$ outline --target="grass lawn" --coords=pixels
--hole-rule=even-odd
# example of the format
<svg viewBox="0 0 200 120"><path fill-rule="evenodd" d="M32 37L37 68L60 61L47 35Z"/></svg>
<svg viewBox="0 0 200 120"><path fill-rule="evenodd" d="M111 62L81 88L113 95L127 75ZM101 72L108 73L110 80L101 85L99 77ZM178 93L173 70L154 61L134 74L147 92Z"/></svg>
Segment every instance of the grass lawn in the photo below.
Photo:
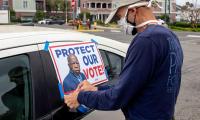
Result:
<svg viewBox="0 0 200 120"><path fill-rule="evenodd" d="M170 29L177 31L189 31L196 32L200 32L200 28L197 28L193 29L195 28L185 27L181 27L173 26L169 26Z"/></svg>

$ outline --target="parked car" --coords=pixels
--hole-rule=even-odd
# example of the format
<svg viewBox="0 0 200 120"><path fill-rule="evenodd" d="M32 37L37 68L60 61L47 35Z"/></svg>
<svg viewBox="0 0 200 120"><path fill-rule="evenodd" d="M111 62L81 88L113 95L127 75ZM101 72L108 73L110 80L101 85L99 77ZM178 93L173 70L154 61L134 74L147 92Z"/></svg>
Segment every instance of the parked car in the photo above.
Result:
<svg viewBox="0 0 200 120"><path fill-rule="evenodd" d="M32 22L24 22L20 24L23 26L34 26L36 25Z"/></svg>
<svg viewBox="0 0 200 120"><path fill-rule="evenodd" d="M56 19L58 20L53 20L48 23L51 24L57 24L62 25L66 23L66 21L61 19Z"/></svg>
<svg viewBox="0 0 200 120"><path fill-rule="evenodd" d="M48 24L53 20L51 19L46 19L38 21L38 24Z"/></svg>
<svg viewBox="0 0 200 120"><path fill-rule="evenodd" d="M73 31L39 31L35 32L6 33L0 34L0 77L0 120L53 120L68 120L81 119L89 115L93 110L88 111L87 113L71 112L62 99L61 100L60 93L58 87L58 80L53 63L51 59L49 51L44 51L45 41L49 41L51 45L60 45L72 43L89 42L93 39L98 43L98 49L99 49L106 68L108 72L109 80L110 81L104 84L113 84L121 71L128 46L128 44L118 42L110 39Z"/></svg>
<svg viewBox="0 0 200 120"><path fill-rule="evenodd" d="M22 22L21 20L21 25L24 26L34 26L34 22L31 20L23 20Z"/></svg>

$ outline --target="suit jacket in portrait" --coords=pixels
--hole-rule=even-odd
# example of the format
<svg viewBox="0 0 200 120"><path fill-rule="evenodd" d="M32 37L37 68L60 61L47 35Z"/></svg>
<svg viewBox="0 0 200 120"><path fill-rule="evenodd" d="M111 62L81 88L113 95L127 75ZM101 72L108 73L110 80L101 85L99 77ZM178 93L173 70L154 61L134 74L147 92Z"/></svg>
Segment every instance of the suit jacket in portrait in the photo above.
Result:
<svg viewBox="0 0 200 120"><path fill-rule="evenodd" d="M76 89L79 83L86 79L85 75L84 74L80 72L79 79L78 76L73 73L73 71L70 71L69 73L65 78L63 82L64 92L68 92Z"/></svg>

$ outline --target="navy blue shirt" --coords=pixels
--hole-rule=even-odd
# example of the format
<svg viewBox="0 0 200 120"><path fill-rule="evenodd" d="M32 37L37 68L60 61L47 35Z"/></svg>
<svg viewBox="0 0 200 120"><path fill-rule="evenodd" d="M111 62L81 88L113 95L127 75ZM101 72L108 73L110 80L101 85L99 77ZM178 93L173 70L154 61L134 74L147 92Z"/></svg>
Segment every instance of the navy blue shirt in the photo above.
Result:
<svg viewBox="0 0 200 120"><path fill-rule="evenodd" d="M147 29L143 32L138 34L137 35L132 42L129 47L125 61L125 64L119 78L118 82L115 86L111 87L100 87L99 91L93 92L80 92L78 96L78 100L80 104L83 104L90 108L101 110L116 110L121 108L126 118L130 120L170 120L174 114L175 105L179 91L181 80L181 71L183 60L183 54L181 46L178 39L176 35L168 29L162 26L156 25L149 25Z"/></svg>

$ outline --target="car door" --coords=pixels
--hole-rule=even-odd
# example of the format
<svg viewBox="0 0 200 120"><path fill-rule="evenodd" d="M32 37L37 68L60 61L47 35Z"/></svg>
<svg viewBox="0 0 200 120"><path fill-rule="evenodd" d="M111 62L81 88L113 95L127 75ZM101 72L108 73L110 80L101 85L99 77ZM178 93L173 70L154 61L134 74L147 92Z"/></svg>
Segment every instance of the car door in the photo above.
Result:
<svg viewBox="0 0 200 120"><path fill-rule="evenodd" d="M50 110L52 115L52 119L58 120L63 119L73 120L76 119L80 119L84 117L94 110L91 110L87 113L71 112L67 106L64 103L63 99L61 99L61 98L58 86L58 80L56 74L56 73L49 51L40 50L40 52L42 63L44 68L45 76L45 84L47 89L48 87L48 93L47 91L48 97L48 101L50 106ZM105 66L107 66L111 69L113 69L108 72L109 79L110 77L110 82L105 83L108 84L112 84L115 82L111 82L118 77L119 73L121 70L123 62L123 57L114 53L108 51L102 50L100 50L100 52L104 61ZM117 60L119 62L118 65L119 66L114 66L111 61L115 61L113 60L116 59L116 62L113 62L116 64ZM40 43L39 48L42 49L43 45L41 44ZM65 42L61 43L58 44L68 44ZM55 44L57 45L56 42ZM101 47L100 45L99 47ZM68 43L69 45L69 42Z"/></svg>
<svg viewBox="0 0 200 120"><path fill-rule="evenodd" d="M106 68L109 80L109 81L101 85L110 85L110 86L114 85L117 81L119 77L119 75L123 67L124 63L124 59L125 53L124 55L118 52L121 52L116 50L110 49L103 50L101 49L100 51L102 58L103 59L105 68ZM117 120L121 120L125 119L123 113L122 114L121 110L113 111L108 111L110 112L105 111L101 111L95 110L95 111L83 118L83 120L102 120L103 118L107 120L112 120L110 119Z"/></svg>
<svg viewBox="0 0 200 120"><path fill-rule="evenodd" d="M48 107L47 99L48 99L43 91L46 91L46 89L43 85L43 80L44 80L42 64L41 63L39 53L37 52L38 48L37 45L29 45L31 46L16 47L0 50L0 98L1 96L0 103L0 120L33 120L41 118L45 118L49 108Z"/></svg>

